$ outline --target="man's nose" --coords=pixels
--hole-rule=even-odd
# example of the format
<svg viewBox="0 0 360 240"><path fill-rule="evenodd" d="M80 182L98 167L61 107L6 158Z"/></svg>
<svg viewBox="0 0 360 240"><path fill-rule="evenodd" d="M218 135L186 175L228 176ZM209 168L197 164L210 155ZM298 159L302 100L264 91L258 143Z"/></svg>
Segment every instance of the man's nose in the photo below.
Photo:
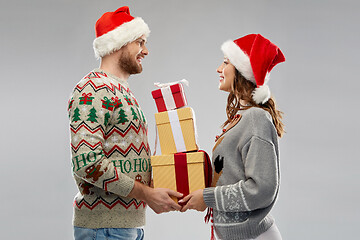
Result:
<svg viewBox="0 0 360 240"><path fill-rule="evenodd" d="M148 55L149 53L149 52L146 46L143 46L142 52L144 55Z"/></svg>

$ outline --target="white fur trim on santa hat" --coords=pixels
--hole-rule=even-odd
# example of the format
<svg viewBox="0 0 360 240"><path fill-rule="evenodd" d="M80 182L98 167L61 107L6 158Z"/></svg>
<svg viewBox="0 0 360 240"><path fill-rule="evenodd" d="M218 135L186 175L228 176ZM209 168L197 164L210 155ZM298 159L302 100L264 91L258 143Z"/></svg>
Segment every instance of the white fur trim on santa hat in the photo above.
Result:
<svg viewBox="0 0 360 240"><path fill-rule="evenodd" d="M256 84L255 78L253 72L250 61L249 56L239 48L239 46L235 44L232 40L228 40L222 44L221 49L222 50L224 54L241 74L248 80Z"/></svg>
<svg viewBox="0 0 360 240"><path fill-rule="evenodd" d="M267 102L270 99L271 95L270 90L268 86L269 85L263 85L254 89L253 94L252 92L252 97L254 101L258 104L263 104Z"/></svg>
<svg viewBox="0 0 360 240"><path fill-rule="evenodd" d="M131 21L123 24L111 31L106 33L99 37L94 40L93 45L94 50L96 58L100 58L116 51L126 44L135 40L143 35L148 36L150 32L148 25L144 22L142 18L136 17Z"/></svg>

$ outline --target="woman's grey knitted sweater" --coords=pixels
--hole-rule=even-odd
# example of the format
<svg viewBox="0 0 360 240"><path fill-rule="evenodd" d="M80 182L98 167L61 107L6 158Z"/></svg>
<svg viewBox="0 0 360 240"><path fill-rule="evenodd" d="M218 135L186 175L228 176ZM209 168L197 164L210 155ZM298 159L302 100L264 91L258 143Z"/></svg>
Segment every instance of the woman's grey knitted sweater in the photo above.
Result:
<svg viewBox="0 0 360 240"><path fill-rule="evenodd" d="M212 159L215 167L214 180L218 179L215 187L207 188L204 191L204 200L208 207L213 208L213 218L215 230L219 238L228 240L237 239L248 239L255 238L264 232L272 226L274 220L269 213L273 206L278 194L280 173L279 172L279 154L277 133L270 114L266 111L260 108L253 107L240 112L242 116L240 121L216 141L218 141L213 150Z"/></svg>

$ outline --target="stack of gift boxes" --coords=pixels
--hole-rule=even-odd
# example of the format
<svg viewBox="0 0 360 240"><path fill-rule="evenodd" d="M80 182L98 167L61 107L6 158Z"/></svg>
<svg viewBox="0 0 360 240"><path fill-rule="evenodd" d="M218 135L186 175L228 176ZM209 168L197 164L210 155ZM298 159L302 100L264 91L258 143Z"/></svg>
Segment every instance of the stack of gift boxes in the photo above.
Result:
<svg viewBox="0 0 360 240"><path fill-rule="evenodd" d="M208 156L204 151L199 151L196 138L195 114L192 108L188 107L182 83L174 83L163 86L159 89L152 91L152 95L155 101L158 111L155 115L157 130L157 134L159 139L161 151L161 155L155 155L151 157L151 161L153 174L153 182L155 188L168 188L180 192L185 196L194 191L199 189L203 189L211 183L211 167Z"/></svg>

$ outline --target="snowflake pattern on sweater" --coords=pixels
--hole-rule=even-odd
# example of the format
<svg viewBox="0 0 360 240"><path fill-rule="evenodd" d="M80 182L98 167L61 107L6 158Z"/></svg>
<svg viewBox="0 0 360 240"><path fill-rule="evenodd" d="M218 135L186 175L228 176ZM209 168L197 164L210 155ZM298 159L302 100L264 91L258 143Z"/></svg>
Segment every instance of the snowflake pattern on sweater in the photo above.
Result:
<svg viewBox="0 0 360 240"><path fill-rule="evenodd" d="M270 114L261 108L254 107L249 109L240 111L241 119L227 131L218 138L213 151L213 162L215 167L214 178L211 188L205 188L203 193L205 204L213 209L213 218L214 228L218 236L222 239L251 239L255 238L270 228L274 221L270 212L275 203L278 194L280 177L279 164L279 150L277 133Z"/></svg>

